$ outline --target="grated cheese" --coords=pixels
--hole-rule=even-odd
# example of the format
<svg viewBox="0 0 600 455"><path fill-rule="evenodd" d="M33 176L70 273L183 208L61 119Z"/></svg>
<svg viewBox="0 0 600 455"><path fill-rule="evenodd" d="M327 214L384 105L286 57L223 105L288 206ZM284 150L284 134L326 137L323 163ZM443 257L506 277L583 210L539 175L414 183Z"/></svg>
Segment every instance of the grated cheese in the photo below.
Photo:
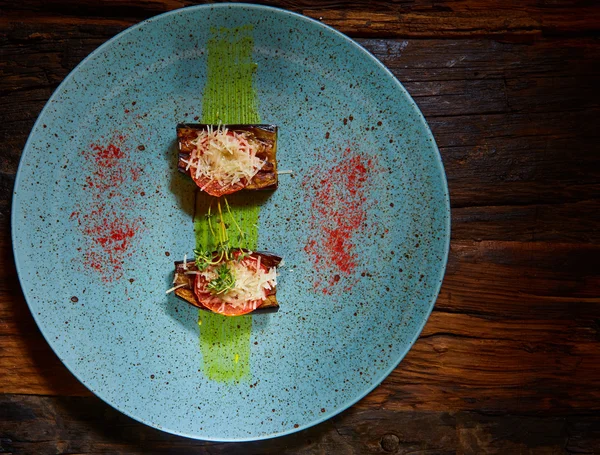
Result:
<svg viewBox="0 0 600 455"><path fill-rule="evenodd" d="M214 129L210 127L206 130L200 131L196 139L191 142L195 145L185 169L190 169L195 179L206 178L208 182L205 187L211 182L216 181L223 187L228 187L241 182L249 182L266 163L255 155L260 149L260 142L249 140L246 135L223 128Z"/></svg>
<svg viewBox="0 0 600 455"><path fill-rule="evenodd" d="M166 294L168 294L182 287L187 286L187 284L182 284L175 286L166 291Z"/></svg>
<svg viewBox="0 0 600 455"><path fill-rule="evenodd" d="M235 285L229 290L219 296L223 303L219 312L222 312L225 304L229 304L236 308L245 306L247 302L259 300L263 302L266 298L265 291L273 289L276 285L276 268L271 268L267 271L260 267L260 255L256 261L256 267L249 267L242 261L240 262L235 260L231 261L227 264L235 278ZM215 270L217 266L213 266L200 274L209 282L216 278L217 274Z"/></svg>

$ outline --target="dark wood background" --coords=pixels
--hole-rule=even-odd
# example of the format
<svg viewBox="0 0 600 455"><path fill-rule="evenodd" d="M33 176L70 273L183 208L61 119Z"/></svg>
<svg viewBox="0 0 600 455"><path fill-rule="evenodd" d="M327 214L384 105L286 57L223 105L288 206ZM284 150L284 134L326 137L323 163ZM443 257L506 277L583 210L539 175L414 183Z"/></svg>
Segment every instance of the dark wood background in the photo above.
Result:
<svg viewBox="0 0 600 455"><path fill-rule="evenodd" d="M32 125L51 93L75 65L101 44L130 25L157 14L194 3L174 0L0 0L0 453L28 454L173 453L280 453L575 454L600 453L600 88L600 3L593 0L509 0L498 2L475 0L322 1L313 0L263 1L319 19L352 37L381 60L400 79L426 116L439 146L447 172L452 202L452 244L446 277L437 304L421 336L400 366L371 394L344 413L316 427L288 437L248 444L205 443L172 436L142 425L117 412L87 391L64 367L43 340L24 301L13 264L9 226L11 195L19 158Z"/></svg>

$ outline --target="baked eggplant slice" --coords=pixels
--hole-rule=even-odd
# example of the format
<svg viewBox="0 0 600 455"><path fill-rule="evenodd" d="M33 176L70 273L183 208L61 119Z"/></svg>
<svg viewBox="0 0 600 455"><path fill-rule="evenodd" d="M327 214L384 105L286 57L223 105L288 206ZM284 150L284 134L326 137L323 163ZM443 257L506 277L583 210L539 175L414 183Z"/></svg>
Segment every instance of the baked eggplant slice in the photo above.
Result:
<svg viewBox="0 0 600 455"><path fill-rule="evenodd" d="M211 265L200 271L195 261L175 261L174 293L179 298L201 309L229 316L238 316L251 313L265 313L278 311L279 307L276 297L276 269L282 258L269 253L259 252L251 252L241 248L230 253L230 260L219 260L221 253L213 253L213 260Z"/></svg>
<svg viewBox="0 0 600 455"><path fill-rule="evenodd" d="M277 163L276 157L277 147L277 125L229 125L187 124L177 124L177 131L179 154L178 169L191 177L199 188L209 194L217 197L244 189L251 190L259 190L276 189L278 184Z"/></svg>

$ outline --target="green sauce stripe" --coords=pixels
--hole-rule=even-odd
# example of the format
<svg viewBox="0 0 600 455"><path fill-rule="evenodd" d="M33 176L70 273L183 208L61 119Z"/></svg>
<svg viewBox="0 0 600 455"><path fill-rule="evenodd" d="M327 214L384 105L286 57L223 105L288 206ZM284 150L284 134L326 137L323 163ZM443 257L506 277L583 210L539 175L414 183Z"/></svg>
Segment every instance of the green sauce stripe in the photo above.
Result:
<svg viewBox="0 0 600 455"><path fill-rule="evenodd" d="M231 29L223 28L211 30L211 36L207 44L207 79L204 89L202 123L243 124L260 123L257 95L253 85L253 79L257 66L252 60L252 55L254 44L251 25ZM208 379L220 382L229 382L250 379L250 340L252 325L252 316L227 317L200 310L199 315L200 346L203 359L202 371ZM232 213L245 236L241 240L239 233L226 210L224 202L221 203L228 232L232 245L255 250L258 244L258 222L260 209L255 196L244 193L238 193L227 197ZM217 245L209 229L207 214L212 200L212 214L216 213L217 208L216 199L197 191L194 224L196 247L213 252ZM217 225L213 215L213 229ZM239 238L239 245L234 244Z"/></svg>

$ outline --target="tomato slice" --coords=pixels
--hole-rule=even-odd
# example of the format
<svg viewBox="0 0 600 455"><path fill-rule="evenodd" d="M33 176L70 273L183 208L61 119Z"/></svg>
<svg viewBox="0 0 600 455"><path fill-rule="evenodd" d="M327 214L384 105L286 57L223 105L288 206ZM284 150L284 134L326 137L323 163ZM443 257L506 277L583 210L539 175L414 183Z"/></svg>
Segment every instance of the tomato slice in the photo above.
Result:
<svg viewBox="0 0 600 455"><path fill-rule="evenodd" d="M191 172L190 173L192 178L198 187L202 189L209 194L213 196L218 197L236 192L246 187L248 183L246 179L244 179L237 183L232 185L224 186L216 180L210 180L206 177L202 176L198 178L195 178L195 169L190 168Z"/></svg>
<svg viewBox="0 0 600 455"><path fill-rule="evenodd" d="M198 187L212 196L218 197L236 192L246 187L249 182L247 179L242 179L236 184L226 186L215 180L211 180L205 176L195 177L196 169L194 166L190 166L190 175ZM233 131L228 131L226 135L231 136L234 135Z"/></svg>
<svg viewBox="0 0 600 455"><path fill-rule="evenodd" d="M196 275L194 286L194 292L200 304L210 311L227 316L240 316L251 312L260 307L264 300L250 300L245 302L241 305L236 307L228 303L224 303L222 299L217 295L212 294L208 289L208 281L203 275ZM244 267L255 269L258 257L254 255L251 255L240 262ZM260 268L264 271L269 271L261 262ZM234 253L235 258L242 253ZM265 290L265 298L268 292ZM218 263L217 265L212 267L218 267Z"/></svg>

